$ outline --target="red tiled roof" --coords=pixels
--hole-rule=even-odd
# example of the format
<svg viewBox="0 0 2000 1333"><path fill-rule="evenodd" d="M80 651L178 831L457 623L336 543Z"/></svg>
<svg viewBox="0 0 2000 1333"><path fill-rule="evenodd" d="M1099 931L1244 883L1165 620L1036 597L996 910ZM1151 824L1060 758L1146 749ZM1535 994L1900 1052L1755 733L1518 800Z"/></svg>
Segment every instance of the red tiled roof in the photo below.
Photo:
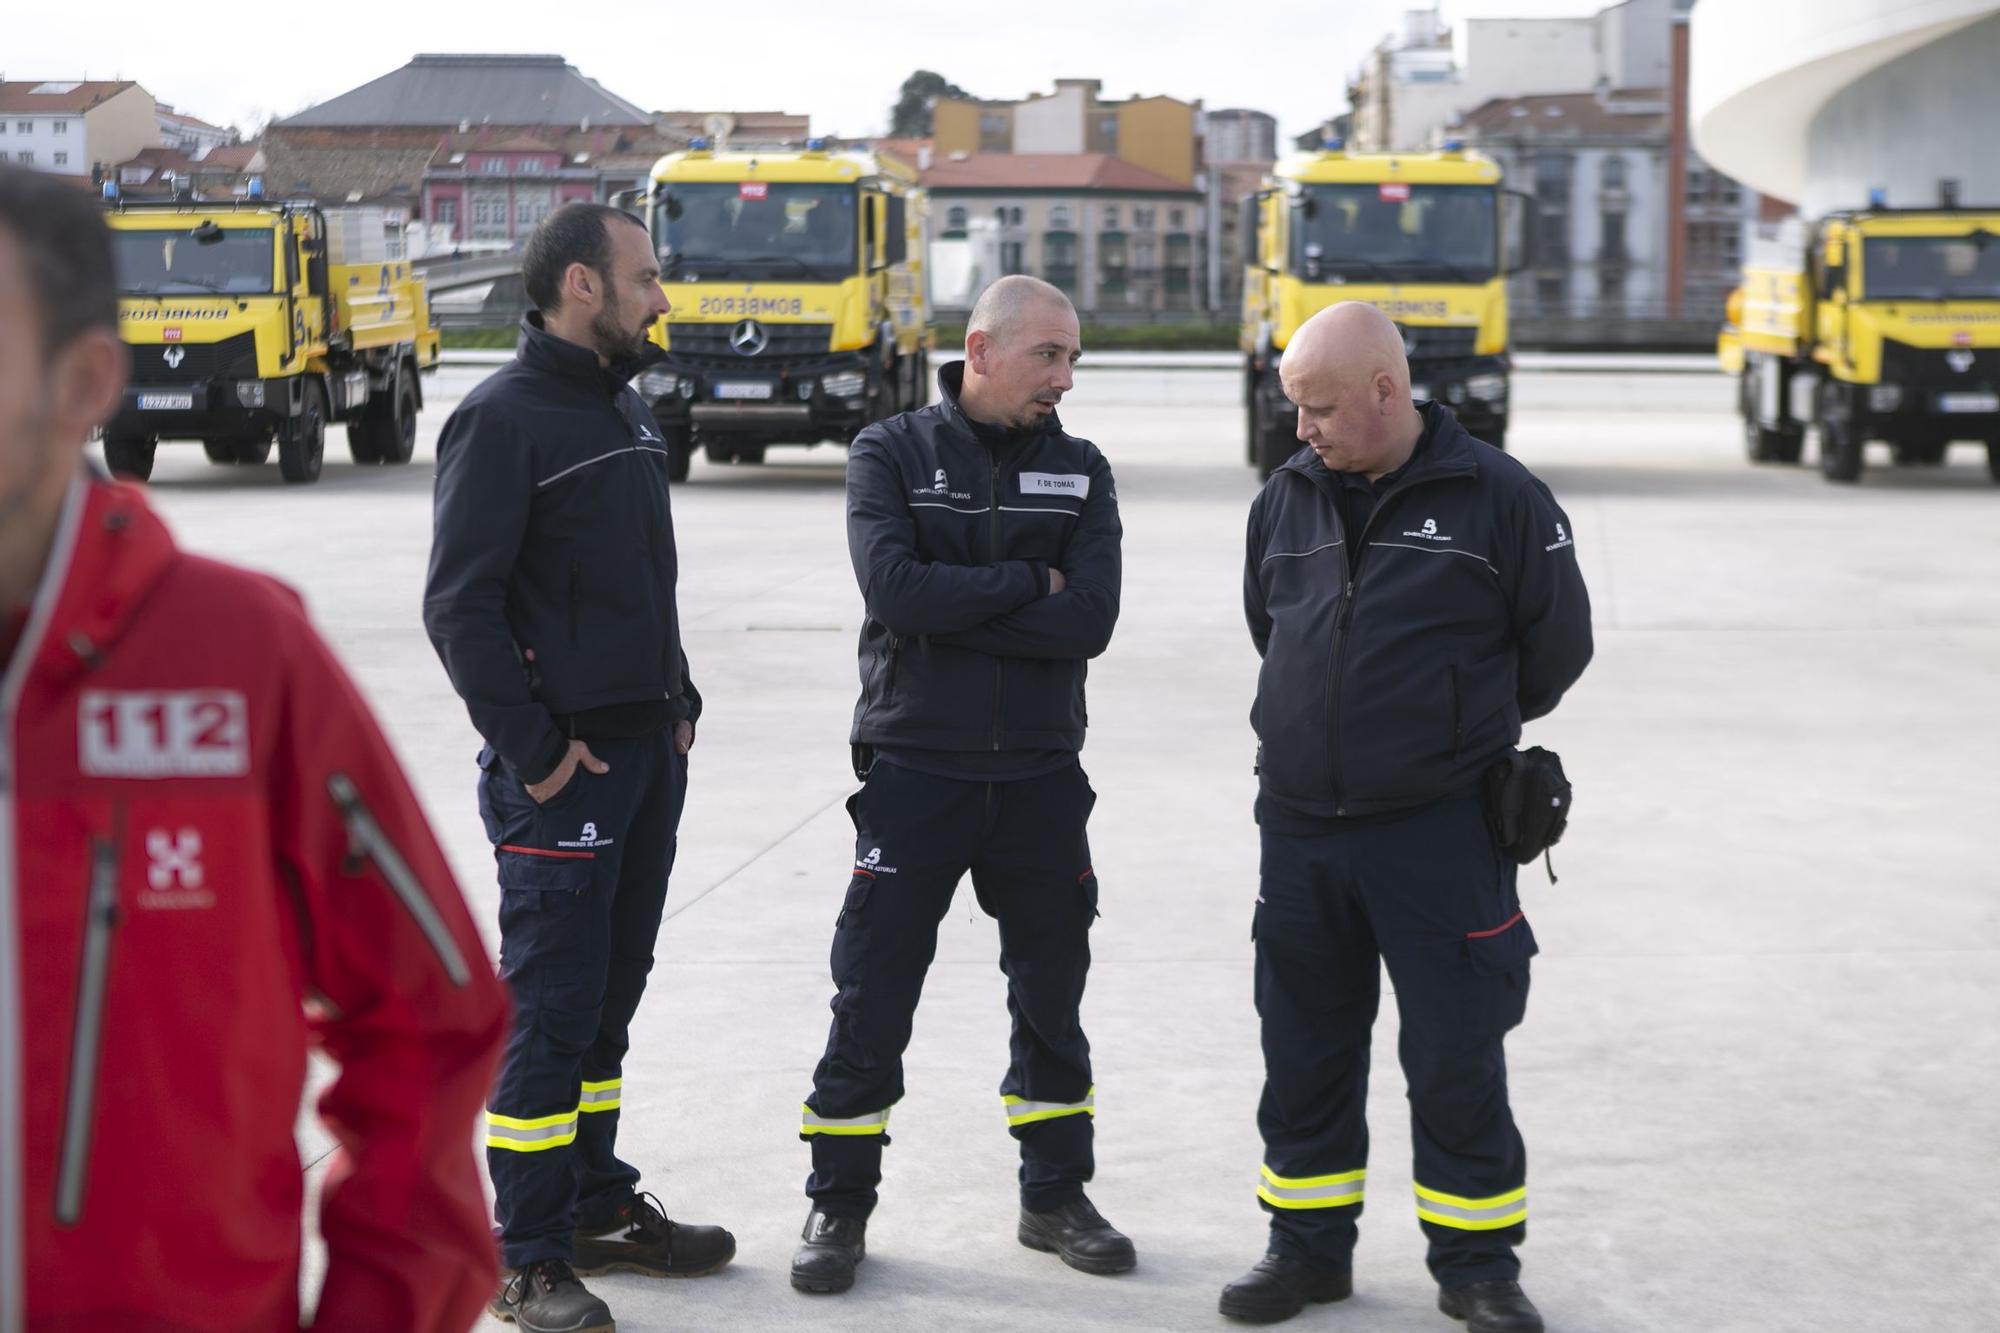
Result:
<svg viewBox="0 0 2000 1333"><path fill-rule="evenodd" d="M158 107L159 118L193 129L222 130L221 126L215 125L191 114Z"/></svg>
<svg viewBox="0 0 2000 1333"><path fill-rule="evenodd" d="M69 80L25 80L0 82L0 114L21 114L75 112L86 111L120 93L137 85L131 81L78 81L72 87ZM33 90L46 86L66 88L63 92L38 93Z"/></svg>
<svg viewBox="0 0 2000 1333"><path fill-rule="evenodd" d="M177 149L154 146L140 149L130 159L117 165L121 167L129 165L147 165L158 171L172 170L179 174L190 173L196 169L197 164Z"/></svg>
<svg viewBox="0 0 2000 1333"><path fill-rule="evenodd" d="M212 170L246 170L260 151L260 145L253 143L218 146L196 164L198 168Z"/></svg>
<svg viewBox="0 0 2000 1333"><path fill-rule="evenodd" d="M930 190L971 189L1022 189L1115 190L1167 194L1196 194L1194 187L1101 153L1069 154L1021 154L991 153L938 161L923 175L923 184Z"/></svg>

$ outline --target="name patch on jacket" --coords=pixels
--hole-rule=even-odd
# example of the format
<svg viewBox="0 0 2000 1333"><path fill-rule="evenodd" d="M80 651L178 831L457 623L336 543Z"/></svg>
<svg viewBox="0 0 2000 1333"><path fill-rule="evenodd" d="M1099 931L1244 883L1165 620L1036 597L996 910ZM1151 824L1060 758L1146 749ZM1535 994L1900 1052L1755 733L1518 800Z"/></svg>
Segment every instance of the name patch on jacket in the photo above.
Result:
<svg viewBox="0 0 2000 1333"><path fill-rule="evenodd" d="M242 693L225 689L170 692L91 691L83 695L79 711L79 755L81 772L87 776L153 779L179 777L240 777L250 771L246 701Z"/></svg>
<svg viewBox="0 0 2000 1333"><path fill-rule="evenodd" d="M1082 474L1056 474L1024 472L1019 475L1022 495L1045 494L1064 495L1079 499L1087 497L1089 489L1089 476Z"/></svg>

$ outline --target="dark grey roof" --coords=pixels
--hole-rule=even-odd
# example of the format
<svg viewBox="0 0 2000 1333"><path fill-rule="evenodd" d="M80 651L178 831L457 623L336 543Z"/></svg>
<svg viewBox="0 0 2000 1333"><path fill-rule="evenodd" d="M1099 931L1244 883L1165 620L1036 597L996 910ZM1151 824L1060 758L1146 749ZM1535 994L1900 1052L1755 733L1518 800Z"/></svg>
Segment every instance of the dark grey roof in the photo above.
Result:
<svg viewBox="0 0 2000 1333"><path fill-rule="evenodd" d="M592 126L651 125L651 117L642 109L583 76L558 55L419 54L400 69L276 123L277 127L454 126L461 121L512 126L557 125L575 128L587 118Z"/></svg>

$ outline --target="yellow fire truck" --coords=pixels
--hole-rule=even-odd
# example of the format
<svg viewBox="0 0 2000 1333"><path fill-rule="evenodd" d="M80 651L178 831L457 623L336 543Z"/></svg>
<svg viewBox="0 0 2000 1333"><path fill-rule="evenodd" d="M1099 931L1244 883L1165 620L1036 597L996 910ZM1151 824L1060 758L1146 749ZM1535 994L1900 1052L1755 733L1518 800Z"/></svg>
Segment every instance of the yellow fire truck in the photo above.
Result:
<svg viewBox="0 0 2000 1333"><path fill-rule="evenodd" d="M1397 322L1409 357L1414 397L1445 402L1474 436L1505 448L1511 368L1505 276L1526 265L1527 237L1523 226L1503 227L1503 214L1526 197L1501 189L1501 167L1451 141L1435 153L1353 154L1330 138L1320 151L1281 158L1260 191L1245 201L1242 225L1247 262L1241 344L1245 357L1248 462L1267 475L1297 450L1296 409L1283 395L1278 373L1284 350L1302 322L1321 309L1347 299L1372 303Z"/></svg>
<svg viewBox="0 0 2000 1333"><path fill-rule="evenodd" d="M423 283L405 260L390 257L379 210L337 210L251 198L236 202L106 202L121 290L121 336L131 355L131 378L119 411L103 430L106 464L116 473L148 479L162 439L196 439L216 464L260 464L269 459L274 439L286 482L310 483L320 476L327 423L346 422L350 450L357 463L401 464L411 459L422 395L418 374L435 368L440 350Z"/></svg>
<svg viewBox="0 0 2000 1333"><path fill-rule="evenodd" d="M668 444L673 480L684 480L696 445L714 462L761 463L770 444L848 443L863 426L928 401L927 340L923 261L925 199L913 170L890 155L828 151L819 140L799 148L713 150L699 141L657 162L643 203L673 311L654 334L670 358L636 380Z"/></svg>
<svg viewBox="0 0 2000 1333"><path fill-rule="evenodd" d="M1873 209L1824 217L1797 262L1746 267L1742 285L1731 297L1717 352L1725 369L1737 375L1747 455L1752 462L1798 463L1808 419L1817 427L1819 467L1829 480L1853 483L1862 474L1866 441L1884 440L1898 465L1940 464L1953 440L1983 442L1993 477L2000 481L2000 211Z"/></svg>

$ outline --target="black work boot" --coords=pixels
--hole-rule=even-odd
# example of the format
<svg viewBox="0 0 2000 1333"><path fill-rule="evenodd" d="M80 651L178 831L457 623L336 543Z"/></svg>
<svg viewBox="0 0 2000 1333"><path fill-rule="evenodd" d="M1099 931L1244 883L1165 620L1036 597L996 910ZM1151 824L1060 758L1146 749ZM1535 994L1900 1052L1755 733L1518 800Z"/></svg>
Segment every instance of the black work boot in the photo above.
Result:
<svg viewBox="0 0 2000 1333"><path fill-rule="evenodd" d="M1445 1315L1467 1322L1468 1333L1543 1333L1544 1323L1538 1311L1515 1281L1487 1281L1462 1286L1440 1288L1438 1307Z"/></svg>
<svg viewBox="0 0 2000 1333"><path fill-rule="evenodd" d="M810 1212L802 1233L803 1243L795 1253L790 1276L793 1289L807 1293L832 1294L848 1291L854 1284L856 1267L865 1259L865 1220L830 1216L815 1208Z"/></svg>
<svg viewBox="0 0 2000 1333"><path fill-rule="evenodd" d="M1246 1275L1224 1287L1219 1304L1220 1314L1245 1322L1263 1324L1283 1321L1300 1313L1307 1302L1326 1303L1347 1299L1353 1292L1350 1269L1316 1269L1286 1255L1270 1251Z"/></svg>
<svg viewBox="0 0 2000 1333"><path fill-rule="evenodd" d="M612 1228L596 1235L577 1234L573 1239L575 1272L586 1277L621 1271L652 1277L693 1277L714 1273L731 1261L737 1249L733 1235L721 1227L679 1224L666 1217L658 1200L649 1194L637 1194L621 1209Z"/></svg>
<svg viewBox="0 0 2000 1333"><path fill-rule="evenodd" d="M1023 1246L1036 1250L1055 1253L1067 1266L1092 1275L1112 1275L1130 1271L1137 1265L1133 1243L1104 1220L1087 1198L1081 1198L1048 1212L1034 1213L1022 1208L1016 1235Z"/></svg>
<svg viewBox="0 0 2000 1333"><path fill-rule="evenodd" d="M503 1321L514 1323L527 1333L615 1333L616 1326L606 1303L589 1293L566 1260L541 1260L504 1274L502 1287L489 1304L489 1312Z"/></svg>

